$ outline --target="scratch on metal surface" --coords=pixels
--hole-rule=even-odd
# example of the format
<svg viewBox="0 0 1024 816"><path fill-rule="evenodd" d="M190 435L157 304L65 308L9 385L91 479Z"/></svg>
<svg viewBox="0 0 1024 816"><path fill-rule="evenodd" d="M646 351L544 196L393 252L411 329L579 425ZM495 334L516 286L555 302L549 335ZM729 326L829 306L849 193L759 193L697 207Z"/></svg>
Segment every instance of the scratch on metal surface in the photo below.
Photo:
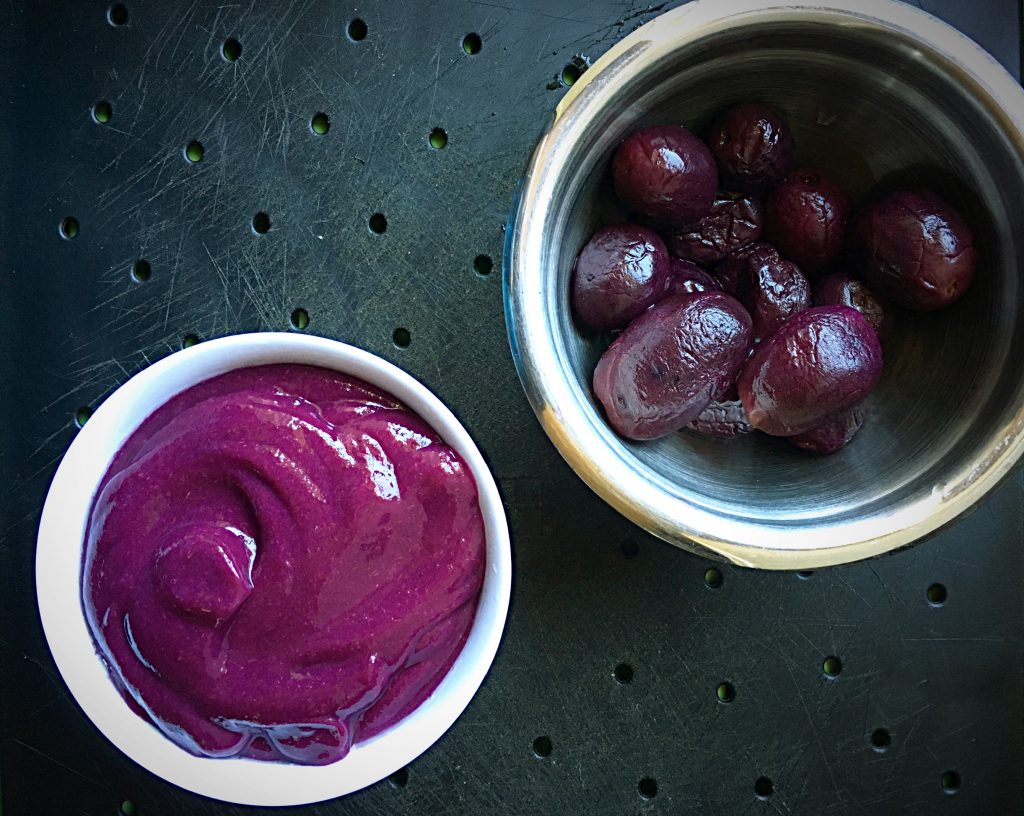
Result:
<svg viewBox="0 0 1024 816"><path fill-rule="evenodd" d="M954 637L938 636L936 637L900 637L899 640L904 643L915 642L955 642L998 643L1007 644L1007 638L1003 637Z"/></svg>
<svg viewBox="0 0 1024 816"><path fill-rule="evenodd" d="M224 297L224 315L225 323L229 325L237 323L240 316L237 311L232 314L231 307L230 282L226 273L222 267L213 256L205 242L202 245L207 254L214 269L221 283Z"/></svg>
<svg viewBox="0 0 1024 816"><path fill-rule="evenodd" d="M56 437L66 432L67 428L64 424L60 425L35 448L29 455L29 459L32 459L39 455Z"/></svg>
<svg viewBox="0 0 1024 816"><path fill-rule="evenodd" d="M875 608L867 599L851 582L847 580L842 570L836 570L834 574L835 579L856 595L864 605L871 609Z"/></svg>
<svg viewBox="0 0 1024 816"><path fill-rule="evenodd" d="M63 701L68 699L68 692L62 691L61 693L49 700L26 715L26 719L32 719L42 712L56 703Z"/></svg>
<svg viewBox="0 0 1024 816"><path fill-rule="evenodd" d="M182 233L179 242L178 251L175 256L174 262L172 266L170 284L169 284L167 301L164 316L163 330L166 331L169 321L170 312L181 254L181 250L184 239L184 233Z"/></svg>
<svg viewBox="0 0 1024 816"><path fill-rule="evenodd" d="M435 60L435 74L431 99L429 110L428 119L432 121L433 117L438 84L439 84L440 72L441 44L439 42L435 49L434 62Z"/></svg>
<svg viewBox="0 0 1024 816"><path fill-rule="evenodd" d="M198 2L193 2L185 12L180 17L178 36L173 48L169 57L169 62L174 63L177 52L186 33L198 8Z"/></svg>
<svg viewBox="0 0 1024 816"><path fill-rule="evenodd" d="M807 722L810 727L822 759L829 776L833 790L839 789L835 775L824 748L821 735L815 723L815 719L811 714L804 696L799 684L796 679L792 666L788 662L784 664L791 677L793 687L796 691Z"/></svg>
<svg viewBox="0 0 1024 816"><path fill-rule="evenodd" d="M867 561L867 567L877 581L879 585L886 594L894 607L902 606L902 600L897 594L881 577L873 565Z"/></svg>
<svg viewBox="0 0 1024 816"><path fill-rule="evenodd" d="M105 783L99 781L81 772L59 760L50 754L16 737L12 737L12 741L61 767L66 770L98 787L103 788L109 791L114 791L111 787Z"/></svg>
<svg viewBox="0 0 1024 816"><path fill-rule="evenodd" d="M483 2L483 0L470 0L471 4L498 9L514 13L527 14L533 16L565 22L578 23L586 23L587 21L574 18L541 12L534 9L527 10L522 8L495 3Z"/></svg>

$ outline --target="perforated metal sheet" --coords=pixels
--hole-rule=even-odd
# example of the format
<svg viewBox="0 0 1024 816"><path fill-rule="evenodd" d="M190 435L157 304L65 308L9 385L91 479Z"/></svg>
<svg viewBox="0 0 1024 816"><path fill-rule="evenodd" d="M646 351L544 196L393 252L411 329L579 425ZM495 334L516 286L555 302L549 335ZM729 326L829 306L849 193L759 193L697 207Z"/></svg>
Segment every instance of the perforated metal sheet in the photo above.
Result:
<svg viewBox="0 0 1024 816"><path fill-rule="evenodd" d="M541 432L522 394L508 353L499 281L503 227L516 179L563 90L558 77L575 56L594 56L661 9L630 3L457 2L348 5L326 1L227 4L204 0L127 3L125 25L111 25L103 3L12 0L0 9L0 60L5 114L0 127L0 363L3 373L0 671L0 781L4 814L116 814L127 799L138 814L243 812L184 792L142 771L105 741L70 699L50 659L34 607L34 532L47 483L75 430L74 417L148 363L179 348L184 337L287 328L297 308L309 315L306 330L352 342L397 362L433 388L463 419L498 475L513 529L516 572L513 603L503 647L482 690L452 730L401 777L312 810L323 814L640 813L1012 814L1020 812L1024 786L1022 479L1017 474L969 518L919 547L891 557L802 577L722 568L719 587L705 585L709 564L644 535L603 504L568 470ZM1019 74L1019 8L1012 0L938 1L923 4L974 37ZM227 62L219 52L226 37L241 43L241 57ZM101 99L112 106L109 123L96 123L89 111ZM62 240L58 226L67 215L78 219L78 236ZM933 607L925 594L935 582L947 588L946 603ZM131 268L140 257L150 264L149 280L133 282ZM312 133L310 119L320 111L330 118L326 135ZM355 18L366 22L365 38L354 42L345 32ZM202 161L190 164L183 152L194 139L203 145ZM466 54L462 38L472 31L481 37L480 53ZM828 679L822 663L832 655L841 659L841 674ZM715 688L727 681L734 691L732 702L719 702ZM269 233L255 235L252 218L269 215ZM884 752L871 745L876 728L890 735ZM758 799L754 783L771 779L772 794ZM441 150L428 142L436 127L448 134ZM383 234L367 228L377 212L387 219Z"/></svg>

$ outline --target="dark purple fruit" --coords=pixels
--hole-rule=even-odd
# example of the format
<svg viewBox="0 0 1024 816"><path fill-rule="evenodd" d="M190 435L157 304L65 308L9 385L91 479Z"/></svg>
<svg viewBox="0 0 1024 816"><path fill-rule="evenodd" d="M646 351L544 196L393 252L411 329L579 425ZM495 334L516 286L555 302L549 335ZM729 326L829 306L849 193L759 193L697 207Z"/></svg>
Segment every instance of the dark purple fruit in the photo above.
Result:
<svg viewBox="0 0 1024 816"><path fill-rule="evenodd" d="M713 125L708 142L718 164L722 188L738 192L763 192L778 184L792 168L794 144L789 127L773 109L761 103L748 103L738 105L726 111Z"/></svg>
<svg viewBox="0 0 1024 816"><path fill-rule="evenodd" d="M687 294L695 292L720 290L721 286L710 274L694 264L688 261L670 257L670 281L668 287L668 295L679 294Z"/></svg>
<svg viewBox="0 0 1024 816"><path fill-rule="evenodd" d="M654 439L678 430L696 418L709 404L714 397L728 387L747 358L752 338L750 317L739 302L722 292L702 292L668 298L644 313L625 329L600 358L593 377L594 392L603 406L611 427L624 437L639 440Z"/></svg>
<svg viewBox="0 0 1024 816"><path fill-rule="evenodd" d="M924 190L901 190L892 193L865 208L856 218L851 235L851 267L879 294L908 309L931 310L947 306L961 297L973 280L978 258L971 229L956 210L937 194Z"/></svg>
<svg viewBox="0 0 1024 816"><path fill-rule="evenodd" d="M801 169L789 173L784 180L774 191L766 203L765 238L776 246L782 256L795 263L807 276L814 277L834 264L841 250L849 214L849 199L838 186L822 174L813 170Z"/></svg>
<svg viewBox="0 0 1024 816"><path fill-rule="evenodd" d="M789 318L810 306L811 290L809 282L796 265L790 262L760 257L756 252L747 259L750 278L749 309L753 319L754 337L759 340L769 337Z"/></svg>
<svg viewBox="0 0 1024 816"><path fill-rule="evenodd" d="M686 428L696 431L702 434L720 438L730 438L743 434L749 433L755 430L748 420L741 402L737 399L725 401L712 401Z"/></svg>
<svg viewBox="0 0 1024 816"><path fill-rule="evenodd" d="M629 224L616 224L604 228L595 233L581 251L577 259L571 286L572 307L578 319L589 328L600 331L624 327L634 318L665 295L670 280L670 259L664 243L654 231L646 227Z"/></svg>
<svg viewBox="0 0 1024 816"><path fill-rule="evenodd" d="M747 196L738 198L724 198L716 201L708 214L695 223L679 230L673 230L666 233L666 242L671 252L678 257L704 264L713 264L722 260L732 253L759 240L763 229L764 215L763 206L758 199Z"/></svg>
<svg viewBox="0 0 1024 816"><path fill-rule="evenodd" d="M678 126L657 126L633 133L618 148L612 161L612 174L616 195L635 213L669 225L686 225L703 217L711 208L718 185L718 173L714 158L705 143L688 130Z"/></svg>
<svg viewBox="0 0 1024 816"><path fill-rule="evenodd" d="M803 433L789 438L790 442L800 448L817 453L832 453L847 444L862 427L866 412L861 404L833 415L821 424Z"/></svg>
<svg viewBox="0 0 1024 816"><path fill-rule="evenodd" d="M777 262L781 259L778 252L771 244L759 242L743 248L733 253L721 262L715 269L715 276L721 286L722 290L746 302L750 289L750 275L749 270L752 263Z"/></svg>
<svg viewBox="0 0 1024 816"><path fill-rule="evenodd" d="M792 436L806 432L826 421L830 416L860 403L877 383L882 371L882 352L876 333L864 317L856 310L845 306L812 307L791 317L773 335L758 346L743 368L738 381L740 397L750 422L757 429L774 436Z"/></svg>
<svg viewBox="0 0 1024 816"><path fill-rule="evenodd" d="M848 306L857 310L865 317L882 340L889 333L893 322L893 313L870 290L864 283L844 273L835 273L820 280L814 289L813 303L817 306L838 305Z"/></svg>

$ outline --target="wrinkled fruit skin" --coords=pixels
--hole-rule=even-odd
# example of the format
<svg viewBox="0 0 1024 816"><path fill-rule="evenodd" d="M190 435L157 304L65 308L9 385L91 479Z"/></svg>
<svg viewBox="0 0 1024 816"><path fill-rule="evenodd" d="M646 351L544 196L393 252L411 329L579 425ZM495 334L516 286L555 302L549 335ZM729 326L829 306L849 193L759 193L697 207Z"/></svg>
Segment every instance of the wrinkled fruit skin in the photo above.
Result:
<svg viewBox="0 0 1024 816"><path fill-rule="evenodd" d="M733 380L748 355L752 337L750 316L737 300L721 292L703 292L665 299L631 323L603 354L594 372L593 388L613 429L626 438L637 440L655 439L680 429L698 416Z"/></svg>
<svg viewBox="0 0 1024 816"><path fill-rule="evenodd" d="M697 221L710 211L718 185L718 170L710 150L696 135L679 126L658 126L639 131L629 136L617 149L612 162L612 175L616 194L633 212L664 224L681 226Z"/></svg>
<svg viewBox="0 0 1024 816"><path fill-rule="evenodd" d="M670 259L664 243L654 231L646 227L628 224L617 224L600 229L582 249L577 259L571 286L572 307L579 321L590 328L599 331L624 327L634 318L666 294L670 280Z"/></svg>
<svg viewBox="0 0 1024 816"><path fill-rule="evenodd" d="M668 289L668 295L679 295L705 291L716 291L722 289L717 281L708 273L694 264L688 261L670 257L670 278Z"/></svg>
<svg viewBox="0 0 1024 816"><path fill-rule="evenodd" d="M940 196L926 190L900 190L892 193L865 208L857 217L851 235L853 269L879 294L908 309L931 310L946 306L961 298L973 279L978 259L972 232L960 214Z"/></svg>
<svg viewBox="0 0 1024 816"><path fill-rule="evenodd" d="M738 250L722 261L715 269L715 276L721 286L722 290L738 298L742 301L747 301L750 290L750 265L768 262L777 262L781 260L778 251L770 244L763 242L759 242Z"/></svg>
<svg viewBox="0 0 1024 816"><path fill-rule="evenodd" d="M794 147L793 137L787 124L773 109L761 103L748 103L735 106L724 113L713 125L708 142L718 164L722 189L740 192L763 192L777 185L792 168Z"/></svg>
<svg viewBox="0 0 1024 816"><path fill-rule="evenodd" d="M787 261L763 260L757 255L753 255L747 260L750 277L749 307L753 320L754 337L759 340L769 337L789 318L809 307L811 299L811 288L807 279L795 264Z"/></svg>
<svg viewBox="0 0 1024 816"><path fill-rule="evenodd" d="M671 253L679 257L703 264L713 264L722 260L732 253L758 240L763 232L764 208L758 199L747 196L733 199L728 198L716 200L708 214L695 223L683 229L671 231L666 234L666 242Z"/></svg>
<svg viewBox="0 0 1024 816"><path fill-rule="evenodd" d="M751 432L755 430L748 420L741 402L737 399L724 401L713 401L686 427L704 435L720 438L730 438Z"/></svg>
<svg viewBox="0 0 1024 816"><path fill-rule="evenodd" d="M823 174L813 170L802 169L791 172L774 191L766 204L765 238L776 246L782 257L792 261L806 274L812 277L834 265L841 249L849 216L849 201L844 192Z"/></svg>
<svg viewBox="0 0 1024 816"><path fill-rule="evenodd" d="M804 433L821 424L832 415L860 403L877 383L882 371L882 351L875 331L862 315L854 309L843 306L812 307L793 316L755 350L743 368L738 381L740 397L750 422L757 429L774 436L792 436Z"/></svg>
<svg viewBox="0 0 1024 816"><path fill-rule="evenodd" d="M865 417L865 411L862 404L833 415L822 424L803 433L789 438L790 442L796 446L812 452L825 454L835 452L848 443L862 427Z"/></svg>
<svg viewBox="0 0 1024 816"><path fill-rule="evenodd" d="M880 339L884 339L891 329L894 318L891 310L878 299L864 283L844 273L835 273L820 280L814 290L813 302L815 306L842 305L851 307L860 312L874 328Z"/></svg>

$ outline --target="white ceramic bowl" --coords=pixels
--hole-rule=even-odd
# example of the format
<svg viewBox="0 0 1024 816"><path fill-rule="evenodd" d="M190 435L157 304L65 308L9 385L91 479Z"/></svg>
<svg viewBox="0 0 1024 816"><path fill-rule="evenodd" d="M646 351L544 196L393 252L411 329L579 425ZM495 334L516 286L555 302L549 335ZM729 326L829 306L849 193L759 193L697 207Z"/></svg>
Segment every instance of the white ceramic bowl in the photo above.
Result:
<svg viewBox="0 0 1024 816"><path fill-rule="evenodd" d="M475 694L494 658L506 618L511 586L511 554L507 523L496 484L473 440L449 409L413 377L377 356L333 340L298 334L257 333L212 340L166 357L133 377L103 403L79 433L65 455L48 492L38 533L36 568L37 599L45 635L60 672L79 705L102 733L130 758L167 781L202 795L240 804L281 806L311 803L346 794L383 779L421 754L451 726ZM299 363L326 367L359 378L390 393L427 421L470 467L477 484L486 533L487 567L476 617L463 651L432 695L412 713L381 734L355 745L345 759L327 766L305 766L245 759L212 759L190 755L129 709L97 654L85 620L80 597L83 539L95 489L118 449L147 416L173 396L198 383L232 369L272 363Z"/></svg>

